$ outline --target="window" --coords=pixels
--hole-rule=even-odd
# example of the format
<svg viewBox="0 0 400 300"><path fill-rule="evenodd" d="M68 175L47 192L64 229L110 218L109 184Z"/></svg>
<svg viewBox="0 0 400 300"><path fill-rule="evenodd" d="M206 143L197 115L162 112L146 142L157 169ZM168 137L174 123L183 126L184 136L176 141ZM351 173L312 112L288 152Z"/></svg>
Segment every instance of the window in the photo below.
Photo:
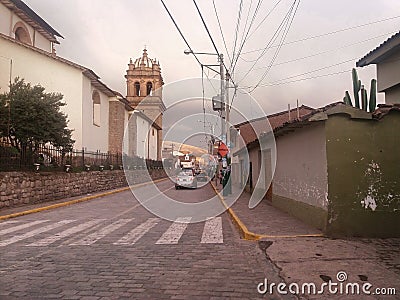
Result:
<svg viewBox="0 0 400 300"><path fill-rule="evenodd" d="M153 127L152 132L152 136L156 135L155 134L155 131Z"/></svg>
<svg viewBox="0 0 400 300"><path fill-rule="evenodd" d="M147 82L146 87L147 95L152 95L152 84L151 82Z"/></svg>
<svg viewBox="0 0 400 300"><path fill-rule="evenodd" d="M15 38L16 40L26 44L32 45L31 39L27 28L26 27L22 22L17 22L15 25L14 30Z"/></svg>
<svg viewBox="0 0 400 300"><path fill-rule="evenodd" d="M93 107L93 124L97 126L100 126L101 122L101 117L100 119L101 113L101 105L100 96L98 92L96 91L94 91L92 95Z"/></svg>
<svg viewBox="0 0 400 300"><path fill-rule="evenodd" d="M135 96L140 96L140 84L139 82L135 82L134 84Z"/></svg>

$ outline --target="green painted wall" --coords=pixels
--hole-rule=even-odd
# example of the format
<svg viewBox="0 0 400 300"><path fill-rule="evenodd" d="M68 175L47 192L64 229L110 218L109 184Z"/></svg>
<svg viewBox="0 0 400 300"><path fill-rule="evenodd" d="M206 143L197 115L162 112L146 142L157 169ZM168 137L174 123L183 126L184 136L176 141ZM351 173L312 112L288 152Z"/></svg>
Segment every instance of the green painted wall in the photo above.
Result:
<svg viewBox="0 0 400 300"><path fill-rule="evenodd" d="M280 196L273 194L272 197L272 205L277 208L297 218L305 223L310 225L322 231L326 231L327 217L327 211L321 208L307 204L303 202Z"/></svg>
<svg viewBox="0 0 400 300"><path fill-rule="evenodd" d="M326 229L327 234L334 236L352 236L387 237L400 236L400 112L394 111L379 121L372 120L350 119L348 115L331 115L326 122L328 175L328 221Z"/></svg>

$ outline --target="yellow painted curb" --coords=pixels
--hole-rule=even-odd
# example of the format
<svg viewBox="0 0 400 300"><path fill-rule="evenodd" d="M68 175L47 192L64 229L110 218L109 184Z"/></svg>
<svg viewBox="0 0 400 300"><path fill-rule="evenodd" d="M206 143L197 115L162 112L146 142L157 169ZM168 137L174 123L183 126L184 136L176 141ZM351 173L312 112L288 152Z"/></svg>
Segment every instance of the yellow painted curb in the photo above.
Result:
<svg viewBox="0 0 400 300"><path fill-rule="evenodd" d="M163 178L161 179L160 179L135 185L122 188L94 195L88 196L81 198L68 201L51 205L38 208L6 215L2 216L0 216L0 220L3 220L17 217L25 215L39 212L43 211L57 208L74 204L106 196L126 191L131 189L132 188L136 189L137 188L147 185L151 183L157 183L165 180L169 178Z"/></svg>
<svg viewBox="0 0 400 300"><path fill-rule="evenodd" d="M253 240L251 241L258 240L264 238L287 238L310 237L324 237L324 235L322 234L314 234L292 235L269 235L257 234L249 231L244 223L243 223L232 209L228 207L224 200L223 196L221 194L216 188L212 182L210 182L211 185L215 192L216 193L227 210L236 227L238 228L241 235L243 239L248 240Z"/></svg>

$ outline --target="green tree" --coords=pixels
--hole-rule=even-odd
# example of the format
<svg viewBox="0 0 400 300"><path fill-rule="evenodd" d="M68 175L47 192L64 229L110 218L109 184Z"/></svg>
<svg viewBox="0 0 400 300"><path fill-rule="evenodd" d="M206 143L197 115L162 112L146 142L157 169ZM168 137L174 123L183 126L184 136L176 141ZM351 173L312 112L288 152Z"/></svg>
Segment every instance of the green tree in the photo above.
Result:
<svg viewBox="0 0 400 300"><path fill-rule="evenodd" d="M67 115L60 111L61 107L66 105L63 101L63 95L59 93L46 93L45 88L39 85L34 86L17 77L11 85L10 91L0 95L0 135L9 139L13 147L20 151L24 148L28 148L35 151L36 147L49 143L58 148L68 150L72 148L74 142L71 138L72 130L67 128L68 121Z"/></svg>

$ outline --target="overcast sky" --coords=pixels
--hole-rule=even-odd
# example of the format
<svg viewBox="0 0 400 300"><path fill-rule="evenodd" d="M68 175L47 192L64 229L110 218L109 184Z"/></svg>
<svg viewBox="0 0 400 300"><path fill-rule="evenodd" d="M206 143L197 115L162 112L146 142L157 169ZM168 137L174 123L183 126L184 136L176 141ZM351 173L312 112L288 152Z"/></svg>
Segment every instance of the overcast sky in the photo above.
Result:
<svg viewBox="0 0 400 300"><path fill-rule="evenodd" d="M346 71L355 66L355 62L400 29L400 0L323 0L302 0L299 6L284 43L274 63L258 87L252 94L268 114L287 108L288 102L294 107L297 98L303 104L319 107L342 99L346 89L352 93L351 72L305 80L301 79ZM83 65L95 71L107 85L126 95L125 75L129 59L140 57L145 44L147 48L149 56L160 61L165 84L184 79L201 76L201 70L193 56L187 56L182 53L187 47L159 0L136 1L132 0L23 0L64 37L56 48L58 55ZM271 48L254 64L262 51L253 51L266 47L294 0L263 0L250 30L251 35L244 45L233 76L239 87L254 87L261 79L277 48ZM228 50L226 51L217 22L212 0L198 0L197 2L219 51L224 54L227 65L233 52L240 0L214 0ZM165 0L166 4L194 51L201 52L215 52L192 1ZM244 0L238 34L236 53L248 20L246 30L251 22L258 1ZM368 89L371 78L376 76L375 66L359 69L359 76ZM215 56L199 56L202 63L217 64ZM376 21L380 22L343 31L341 30ZM261 23L277 2L275 10ZM243 79L244 75L254 65L253 70ZM308 37L323 35L309 40ZM294 41L305 39L302 43ZM216 75L210 72L210 77Z"/></svg>

